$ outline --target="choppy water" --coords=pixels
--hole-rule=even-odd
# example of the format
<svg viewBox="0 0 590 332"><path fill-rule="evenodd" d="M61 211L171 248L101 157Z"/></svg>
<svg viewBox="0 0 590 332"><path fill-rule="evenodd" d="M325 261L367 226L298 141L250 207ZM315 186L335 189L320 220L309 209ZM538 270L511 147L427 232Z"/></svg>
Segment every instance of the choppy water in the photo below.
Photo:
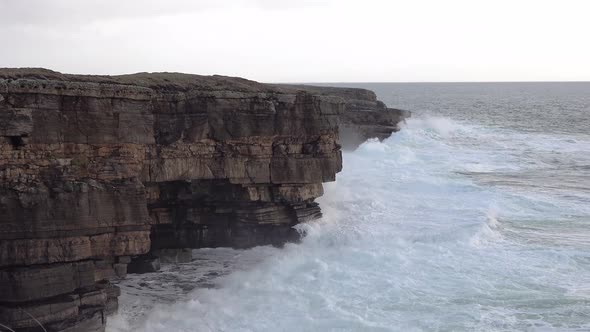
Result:
<svg viewBox="0 0 590 332"><path fill-rule="evenodd" d="M164 273L135 276L122 283L121 315L110 320L109 330L174 331L590 331L590 84L514 84L389 84L367 85L389 104L415 112L402 131L382 143L371 141L344 155L344 169L335 182L326 185L326 195L320 200L325 216L321 222L300 226L308 234L301 243L288 245L283 249L261 247L248 250L214 249L196 250L193 263L165 266Z"/></svg>

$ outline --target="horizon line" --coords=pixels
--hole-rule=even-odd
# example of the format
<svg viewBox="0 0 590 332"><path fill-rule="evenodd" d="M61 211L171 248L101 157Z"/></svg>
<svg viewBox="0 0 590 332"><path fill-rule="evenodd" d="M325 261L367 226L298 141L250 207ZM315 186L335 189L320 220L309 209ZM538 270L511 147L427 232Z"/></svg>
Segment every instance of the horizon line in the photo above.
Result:
<svg viewBox="0 0 590 332"><path fill-rule="evenodd" d="M299 84L303 85L318 84L386 84L450 84L473 83L541 83L590 83L590 80L575 80L555 81L545 80L543 81L335 81L331 82L327 81L319 82L262 82L260 83L273 84Z"/></svg>

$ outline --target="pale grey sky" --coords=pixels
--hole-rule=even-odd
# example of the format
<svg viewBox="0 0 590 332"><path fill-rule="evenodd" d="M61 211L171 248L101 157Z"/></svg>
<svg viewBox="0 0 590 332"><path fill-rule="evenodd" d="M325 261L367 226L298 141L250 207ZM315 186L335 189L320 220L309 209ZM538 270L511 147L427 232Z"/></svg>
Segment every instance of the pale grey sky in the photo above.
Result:
<svg viewBox="0 0 590 332"><path fill-rule="evenodd" d="M218 74L244 77L266 82L441 81L501 81L590 80L590 0L361 0L64 0L0 0L0 67L43 67L70 73L116 74L146 71L174 71L201 74Z"/></svg>

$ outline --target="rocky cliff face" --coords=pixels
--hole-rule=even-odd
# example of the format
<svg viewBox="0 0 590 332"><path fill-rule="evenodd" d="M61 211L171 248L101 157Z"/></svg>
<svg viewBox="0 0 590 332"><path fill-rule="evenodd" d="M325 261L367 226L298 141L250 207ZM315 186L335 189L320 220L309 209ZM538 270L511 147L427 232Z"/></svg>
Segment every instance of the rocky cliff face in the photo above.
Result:
<svg viewBox="0 0 590 332"><path fill-rule="evenodd" d="M67 75L40 69L0 69L0 323L18 331L37 330L42 323L48 331L103 331L107 314L116 310L118 291L108 280L126 275L128 266L141 270L138 257L157 256L171 249L223 246L246 247L263 244L280 244L298 237L292 225L321 217L321 212L314 199L322 195L322 182L333 181L342 167L338 133L339 117L355 109L352 100L379 104L367 90L353 90L366 97L344 99L350 92L328 93L292 87L266 85L238 78L160 73L127 75L114 77ZM363 120L351 125L363 127L373 119L359 116Z"/></svg>
<svg viewBox="0 0 590 332"><path fill-rule="evenodd" d="M410 112L404 110L389 108L382 102L378 100L376 95L373 91L355 88L342 88L323 86L295 85L281 85L293 89L302 89L310 93L319 95L340 97L345 102L345 106L339 117L339 142L344 149L354 149L369 138L376 138L380 140L387 138L394 132L399 131L399 125L406 118L411 116Z"/></svg>

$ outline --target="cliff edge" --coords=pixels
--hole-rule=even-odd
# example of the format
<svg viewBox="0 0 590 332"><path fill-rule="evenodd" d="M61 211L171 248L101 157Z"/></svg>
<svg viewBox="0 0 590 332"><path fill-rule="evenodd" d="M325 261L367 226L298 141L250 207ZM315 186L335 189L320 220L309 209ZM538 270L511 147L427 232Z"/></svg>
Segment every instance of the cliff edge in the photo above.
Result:
<svg viewBox="0 0 590 332"><path fill-rule="evenodd" d="M279 85L287 88L304 90L314 94L328 96L335 96L341 98L345 103L344 108L339 116L339 142L344 150L353 150L368 139L375 138L382 140L389 137L392 133L400 130L399 124L412 115L409 111L392 108L387 107L382 101L378 100L376 95L373 91L357 88L351 88L305 85Z"/></svg>
<svg viewBox="0 0 590 332"><path fill-rule="evenodd" d="M320 207L313 201L322 194L322 182L334 181L342 166L338 127L362 128L365 134L383 138L396 129L388 121L375 120L375 115L388 111L370 91L359 89L316 89L312 87L267 85L239 78L165 73L106 76L69 75L42 69L0 69L0 323L18 331L36 331L41 323L48 331L103 331L107 314L116 311L119 291L109 280L125 277L128 269L143 270L141 263L169 255L171 249L229 246L241 248L265 244L277 245L299 238L292 225L321 217Z"/></svg>

